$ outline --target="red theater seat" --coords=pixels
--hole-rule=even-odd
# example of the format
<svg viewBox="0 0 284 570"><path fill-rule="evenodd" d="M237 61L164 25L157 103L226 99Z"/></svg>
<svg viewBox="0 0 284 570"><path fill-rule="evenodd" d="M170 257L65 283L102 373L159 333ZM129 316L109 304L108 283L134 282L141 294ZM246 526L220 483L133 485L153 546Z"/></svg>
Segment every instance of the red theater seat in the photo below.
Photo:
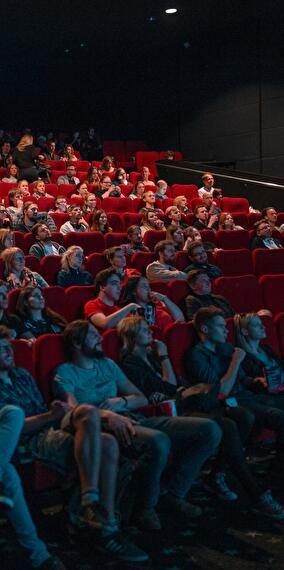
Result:
<svg viewBox="0 0 284 570"><path fill-rule="evenodd" d="M132 255L131 259L131 263L133 267L143 275L145 275L146 267L155 260L155 254L151 252L137 252Z"/></svg>
<svg viewBox="0 0 284 570"><path fill-rule="evenodd" d="M200 231L202 242L210 242L216 245L217 248L219 246L218 242L218 238L217 233L210 229L205 229Z"/></svg>
<svg viewBox="0 0 284 570"><path fill-rule="evenodd" d="M67 359L64 352L63 335L46 334L39 337L33 345L33 358L35 365L35 375L37 383L44 399L48 403L53 399L52 388L53 370Z"/></svg>
<svg viewBox="0 0 284 570"><path fill-rule="evenodd" d="M183 271L190 263L190 261L187 252L183 251L178 251L176 254L175 267L181 271Z"/></svg>
<svg viewBox="0 0 284 570"><path fill-rule="evenodd" d="M54 208L54 198L42 197L40 198L39 198L37 202L38 208L40 212L47 212L52 209Z"/></svg>
<svg viewBox="0 0 284 570"><path fill-rule="evenodd" d="M154 248L156 244L160 241L165 239L166 235L166 231L164 230L149 230L145 232L144 237L144 245L150 249L150 251L154 251Z"/></svg>
<svg viewBox="0 0 284 570"><path fill-rule="evenodd" d="M186 280L180 279L178 280L174 280L169 282L168 284L169 296L173 302L179 306L183 309L184 309L184 302L187 295L189 295L190 291Z"/></svg>
<svg viewBox="0 0 284 570"><path fill-rule="evenodd" d="M104 254L102 253L93 253L86 258L86 270L88 271L95 277L98 272L107 268L109 265Z"/></svg>
<svg viewBox="0 0 284 570"><path fill-rule="evenodd" d="M95 252L103 252L105 248L105 242L103 234L99 232L84 232L80 233L72 232L64 235L66 249L72 245L78 245L82 247L85 255L89 255Z"/></svg>
<svg viewBox="0 0 284 570"><path fill-rule="evenodd" d="M249 201L245 198L231 198L225 197L220 200L220 202L221 210L225 212L240 212L244 213L245 212L249 213Z"/></svg>
<svg viewBox="0 0 284 570"><path fill-rule="evenodd" d="M252 252L252 258L254 269L255 274L258 276L264 275L284 273L284 249L257 249Z"/></svg>
<svg viewBox="0 0 284 570"><path fill-rule="evenodd" d="M12 340L12 344L14 355L16 368L17 367L25 368L34 378L35 372L34 367L34 363L32 357L32 349L30 345L29 346L25 340L18 339L14 339L16 340Z"/></svg>
<svg viewBox="0 0 284 570"><path fill-rule="evenodd" d="M182 384L182 378L186 378L184 363L185 354L188 349L196 344L197 338L192 323L182 323L178 322L170 325L166 328L165 334L165 338L168 349L169 356L175 372Z"/></svg>
<svg viewBox="0 0 284 570"><path fill-rule="evenodd" d="M123 232L124 230L124 224L123 217L122 219L123 214L121 214L113 212L109 212L107 215L110 227L111 227L114 232Z"/></svg>
<svg viewBox="0 0 284 570"><path fill-rule="evenodd" d="M217 233L219 247L223 249L232 249L230 250L239 249L249 249L250 245L250 241L249 234L246 230L219 230Z"/></svg>
<svg viewBox="0 0 284 570"><path fill-rule="evenodd" d="M96 287L92 285L90 286L74 286L70 287L65 290L66 304L68 312L69 322L77 319L83 318L84 311L84 307L85 303L95 297Z"/></svg>
<svg viewBox="0 0 284 570"><path fill-rule="evenodd" d="M70 219L68 213L63 213L53 212L55 213L50 213L50 215L54 221L55 224L58 230L59 230L62 225Z"/></svg>
<svg viewBox="0 0 284 570"><path fill-rule="evenodd" d="M215 260L215 264L222 270L225 276L234 276L252 274L254 273L252 261L251 256L251 251L244 249L238 249L233 251L229 250L219 250L215 252L214 256Z"/></svg>
<svg viewBox="0 0 284 570"><path fill-rule="evenodd" d="M123 214L124 224L124 229L126 230L132 225L136 225L140 226L143 214L131 212L132 213L125 213Z"/></svg>
<svg viewBox="0 0 284 570"><path fill-rule="evenodd" d="M114 233L109 233L105 234L105 247L108 248L121 245L127 243L127 234L122 232L116 233L112 232Z"/></svg>
<svg viewBox="0 0 284 570"><path fill-rule="evenodd" d="M284 311L284 298L283 294L284 288L284 274L279 275L265 275L260 277L259 282L261 287L263 298L264 303L264 307L268 309L275 315L279 313Z"/></svg>
<svg viewBox="0 0 284 570"><path fill-rule="evenodd" d="M173 184L172 187L172 198L174 198L181 195L185 196L190 199L197 198L198 198L198 189L197 185L193 184Z"/></svg>
<svg viewBox="0 0 284 570"><path fill-rule="evenodd" d="M42 258L40 262L40 273L49 284L50 285L55 285L57 282L57 275L61 268L61 256L53 255L49 255Z"/></svg>
<svg viewBox="0 0 284 570"><path fill-rule="evenodd" d="M26 267L30 269L32 271L38 272L40 275L40 262L38 258L36 256L32 255L26 255L25 258L25 263Z"/></svg>
<svg viewBox="0 0 284 570"><path fill-rule="evenodd" d="M134 201L129 198L125 197L126 198L114 198L110 197L108 198L104 198L102 201L103 209L107 212L131 212L133 209L133 202Z"/></svg>
<svg viewBox="0 0 284 570"><path fill-rule="evenodd" d="M140 171L143 167L143 166L147 166L154 176L155 176L159 175L158 174L155 162L159 160L159 153L156 151L137 151L136 154L136 165L138 170Z"/></svg>
<svg viewBox="0 0 284 570"><path fill-rule="evenodd" d="M248 312L257 311L266 306L263 302L261 288L256 277L253 275L246 275L244 276L229 276L217 278L214 283L214 293L222 295L228 300L236 312Z"/></svg>

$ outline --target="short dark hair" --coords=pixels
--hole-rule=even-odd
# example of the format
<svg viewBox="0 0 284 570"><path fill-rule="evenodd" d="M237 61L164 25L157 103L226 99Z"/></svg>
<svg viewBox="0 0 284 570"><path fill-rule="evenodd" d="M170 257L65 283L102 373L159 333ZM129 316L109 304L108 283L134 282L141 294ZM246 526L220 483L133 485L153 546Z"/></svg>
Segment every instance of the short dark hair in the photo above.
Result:
<svg viewBox="0 0 284 570"><path fill-rule="evenodd" d="M199 203L201 204L198 204L195 208L193 214L194 212L194 217L196 217L196 215L197 215L200 208L206 208L205 204Z"/></svg>
<svg viewBox="0 0 284 570"><path fill-rule="evenodd" d="M190 271L189 271L187 275L187 281L189 285L197 280L200 275L207 275L207 273L202 269L194 269Z"/></svg>
<svg viewBox="0 0 284 570"><path fill-rule="evenodd" d="M37 207L37 205L36 201L34 201L30 200L30 201L25 202L23 206L23 212L24 212L33 204L35 204Z"/></svg>
<svg viewBox="0 0 284 570"><path fill-rule="evenodd" d="M10 329L9 329L5 326L4 325L0 325L0 340L5 339L10 339L11 337L11 333Z"/></svg>
<svg viewBox="0 0 284 570"><path fill-rule="evenodd" d="M169 240L161 240L155 245L154 249L154 253L158 254L160 253L164 253L166 247L169 246L174 246L173 241Z"/></svg>
<svg viewBox="0 0 284 570"><path fill-rule="evenodd" d="M263 219L262 219L255 222L253 227L255 235L257 235L257 231L258 231L261 224L267 224L267 220Z"/></svg>
<svg viewBox="0 0 284 570"><path fill-rule="evenodd" d="M114 246L110 248L109 248L104 251L104 255L105 255L108 262L111 263L114 257L116 252L119 251L123 251L122 247L120 246Z"/></svg>
<svg viewBox="0 0 284 570"><path fill-rule="evenodd" d="M219 316L224 317L224 314L222 310L218 308L213 306L208 306L210 307L204 307L199 309L194 316L193 321L194 327L197 333L200 333L202 325L206 325L212 321L215 317Z"/></svg>
<svg viewBox="0 0 284 570"><path fill-rule="evenodd" d="M79 207L81 210L81 208L80 204L76 203L73 204L69 205L68 206L67 211L68 213L73 211L75 209Z"/></svg>
<svg viewBox="0 0 284 570"><path fill-rule="evenodd" d="M63 339L64 347L65 352L68 359L71 360L73 355L75 342L82 346L88 333L89 323L87 320L75 320L67 325L64 331Z"/></svg>
<svg viewBox="0 0 284 570"><path fill-rule="evenodd" d="M198 247L202 247L204 250L204 246L203 242L197 241L190 243L188 247L188 255L191 256L193 251Z"/></svg>
<svg viewBox="0 0 284 570"><path fill-rule="evenodd" d="M127 234L128 236L132 236L134 232L138 229L141 233L141 229L140 226L136 225L133 225L129 226L127 230Z"/></svg>
<svg viewBox="0 0 284 570"><path fill-rule="evenodd" d="M66 168L73 166L74 166L75 170L76 169L76 165L72 162L68 162L66 166ZM67 146L69 146L68 144Z"/></svg>
<svg viewBox="0 0 284 570"><path fill-rule="evenodd" d="M31 231L33 235L33 236L36 240L37 234L37 233L39 229L41 226L45 226L48 227L46 223L44 222L40 222L36 223L32 228Z"/></svg>
<svg viewBox="0 0 284 570"><path fill-rule="evenodd" d="M264 219L267 215L268 210L272 209L276 211L275 207L273 206L267 206L269 207L265 207L261 212L262 219L263 217Z"/></svg>
<svg viewBox="0 0 284 570"><path fill-rule="evenodd" d="M95 279L95 284L97 292L99 292L101 288L105 286L110 278L114 275L118 276L120 280L120 277L116 271L116 270L111 267L100 271L96 276Z"/></svg>

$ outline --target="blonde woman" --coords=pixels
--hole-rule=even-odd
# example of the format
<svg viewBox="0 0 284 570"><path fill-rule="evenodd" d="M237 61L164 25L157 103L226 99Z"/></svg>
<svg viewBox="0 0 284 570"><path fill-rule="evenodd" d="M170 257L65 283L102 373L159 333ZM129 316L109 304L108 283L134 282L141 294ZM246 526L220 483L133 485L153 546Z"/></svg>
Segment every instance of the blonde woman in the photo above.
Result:
<svg viewBox="0 0 284 570"><path fill-rule="evenodd" d="M76 285L92 285L94 281L93 276L88 272L82 269L82 265L84 260L84 253L82 248L78 246L74 245L68 248L63 254L61 260L61 266L62 268L57 277L57 284L62 287L65 288Z"/></svg>
<svg viewBox="0 0 284 570"><path fill-rule="evenodd" d="M140 227L142 236L143 237L146 232L152 230L165 230L164 222L158 218L157 214L155 210L148 210L144 212Z"/></svg>
<svg viewBox="0 0 284 570"><path fill-rule="evenodd" d="M24 134L21 138L13 153L13 162L19 169L19 178L22 179L24 178L31 182L38 179L39 171L36 166L35 159L44 160L44 156L40 155L37 156L36 148L33 143L33 137L29 134Z"/></svg>
<svg viewBox="0 0 284 570"><path fill-rule="evenodd" d="M11 247L4 250L1 255L5 265L4 272L4 278L9 289L20 288L27 286L27 285L37 287L44 288L49 286L42 276L36 272L29 269L25 266L25 256L23 251L17 247Z"/></svg>

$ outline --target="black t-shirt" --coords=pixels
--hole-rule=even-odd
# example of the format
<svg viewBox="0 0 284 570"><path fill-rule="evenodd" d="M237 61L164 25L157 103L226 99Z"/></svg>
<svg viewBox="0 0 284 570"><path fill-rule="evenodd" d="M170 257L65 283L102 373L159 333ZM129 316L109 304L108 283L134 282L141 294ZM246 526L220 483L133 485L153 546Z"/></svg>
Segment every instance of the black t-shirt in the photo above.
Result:
<svg viewBox="0 0 284 570"><path fill-rule="evenodd" d="M30 168L34 166L35 166L34 160L37 154L35 145L30 145L26 147L24 151L19 151L17 147L13 153L13 162L21 169Z"/></svg>

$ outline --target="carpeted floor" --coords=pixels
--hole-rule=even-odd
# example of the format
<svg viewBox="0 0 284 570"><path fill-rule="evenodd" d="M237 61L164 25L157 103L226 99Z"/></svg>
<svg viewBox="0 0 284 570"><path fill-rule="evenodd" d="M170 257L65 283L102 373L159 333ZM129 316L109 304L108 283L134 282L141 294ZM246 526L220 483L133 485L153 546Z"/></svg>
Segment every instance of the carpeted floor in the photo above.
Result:
<svg viewBox="0 0 284 570"><path fill-rule="evenodd" d="M65 562L67 569L78 570L105 569L117 570L121 568L138 570L148 568L160 570L212 569L233 570L284 570L284 522L276 522L268 518L252 512L247 506L247 500L242 494L239 502L228 504L222 502L204 492L201 482L197 482L191 493L191 500L203 508L203 517L195 524L185 524L169 516L161 515L163 526L163 532L142 533L133 528L128 529L135 543L144 548L151 557L151 561L144 564L130 564L116 563L96 552L95 537L84 531L73 533L69 532L67 518L55 493L49 493L41 496L38 503L33 497L33 511L40 534L49 545L50 550L58 555ZM0 570L21 570L29 568L27 560L18 545L6 521L2 520L0 524ZM269 473L270 449L266 447L260 447L250 461L253 471L264 486L273 488L273 493L278 500L284 503L284 487L282 478L272 479ZM236 483L232 481L235 489L239 491Z"/></svg>

